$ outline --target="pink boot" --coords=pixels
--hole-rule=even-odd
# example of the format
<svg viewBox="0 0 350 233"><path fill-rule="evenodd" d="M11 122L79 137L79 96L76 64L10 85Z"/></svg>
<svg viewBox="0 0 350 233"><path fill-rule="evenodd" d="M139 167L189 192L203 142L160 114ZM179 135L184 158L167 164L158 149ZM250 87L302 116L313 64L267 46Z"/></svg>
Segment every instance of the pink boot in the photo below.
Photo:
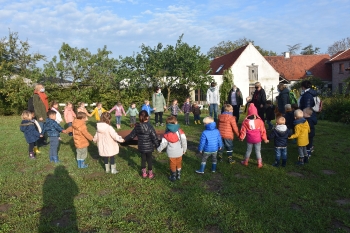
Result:
<svg viewBox="0 0 350 233"><path fill-rule="evenodd" d="M143 168L142 171L142 177L144 178L148 177L147 176L146 168Z"/></svg>
<svg viewBox="0 0 350 233"><path fill-rule="evenodd" d="M249 159L249 158L242 161L241 162L242 165L247 166L248 166L248 163Z"/></svg>
<svg viewBox="0 0 350 233"><path fill-rule="evenodd" d="M149 170L148 173L148 177L149 179L153 179L154 177L153 171L151 170Z"/></svg>
<svg viewBox="0 0 350 233"><path fill-rule="evenodd" d="M262 168L263 167L262 160L263 159L258 159L258 168Z"/></svg>

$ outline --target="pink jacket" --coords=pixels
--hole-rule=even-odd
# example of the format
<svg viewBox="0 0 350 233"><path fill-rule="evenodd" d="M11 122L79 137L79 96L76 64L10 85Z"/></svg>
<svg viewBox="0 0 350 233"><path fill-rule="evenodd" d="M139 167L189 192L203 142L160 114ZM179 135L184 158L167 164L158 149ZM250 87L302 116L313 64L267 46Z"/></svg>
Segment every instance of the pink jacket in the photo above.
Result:
<svg viewBox="0 0 350 233"><path fill-rule="evenodd" d="M253 144L261 142L263 140L267 140L267 138L265 126L264 122L258 116L256 107L252 104L249 105L247 117L245 119L242 123L242 125L239 138L242 140L246 137L247 137L247 143L251 143ZM256 117L256 119L248 119L248 117L253 115L257 116Z"/></svg>
<svg viewBox="0 0 350 233"><path fill-rule="evenodd" d="M122 137L118 135L118 133L114 130L112 126L104 122L98 122L97 125L97 130L95 135L94 136L93 140L96 144L97 143L99 154L100 156L105 157L110 157L118 154L119 152L119 147L118 142L122 142L124 141Z"/></svg>
<svg viewBox="0 0 350 233"><path fill-rule="evenodd" d="M66 123L73 122L73 121L76 117L76 115L72 108L65 108L64 111L64 118Z"/></svg>
<svg viewBox="0 0 350 233"><path fill-rule="evenodd" d="M122 116L124 114L125 116L125 112L124 109L122 105L120 107L116 105L111 109L109 111L110 114L114 109L115 111L115 116Z"/></svg>

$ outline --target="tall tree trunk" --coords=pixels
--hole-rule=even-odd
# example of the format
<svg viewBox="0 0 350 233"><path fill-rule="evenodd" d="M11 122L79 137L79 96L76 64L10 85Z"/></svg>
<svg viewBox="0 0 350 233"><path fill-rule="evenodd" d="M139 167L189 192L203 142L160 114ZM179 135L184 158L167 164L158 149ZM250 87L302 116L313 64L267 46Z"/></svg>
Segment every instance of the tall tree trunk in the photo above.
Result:
<svg viewBox="0 0 350 233"><path fill-rule="evenodd" d="M167 97L167 106L169 106L170 101L170 97L171 91L169 86L167 89L168 90Z"/></svg>

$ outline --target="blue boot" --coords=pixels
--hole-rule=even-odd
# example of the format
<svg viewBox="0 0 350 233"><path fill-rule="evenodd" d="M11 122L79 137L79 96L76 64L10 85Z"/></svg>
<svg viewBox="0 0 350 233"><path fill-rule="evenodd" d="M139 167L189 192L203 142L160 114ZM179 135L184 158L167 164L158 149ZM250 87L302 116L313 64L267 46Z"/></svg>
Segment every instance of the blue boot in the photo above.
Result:
<svg viewBox="0 0 350 233"><path fill-rule="evenodd" d="M199 170L196 170L196 173L203 174L204 174L205 166L206 166L206 162L202 162Z"/></svg>
<svg viewBox="0 0 350 233"><path fill-rule="evenodd" d="M276 159L274 163L273 165L272 163L272 166L277 167L279 167L280 163L280 160L278 159Z"/></svg>
<svg viewBox="0 0 350 233"><path fill-rule="evenodd" d="M174 172L171 171L170 173L169 180L173 182L176 181L176 171Z"/></svg>
<svg viewBox="0 0 350 233"><path fill-rule="evenodd" d="M216 171L217 164L215 163L213 163L212 166L212 172L215 173Z"/></svg>
<svg viewBox="0 0 350 233"><path fill-rule="evenodd" d="M77 160L78 169L79 168L81 168L81 160Z"/></svg>
<svg viewBox="0 0 350 233"><path fill-rule="evenodd" d="M81 163L80 168L87 168L88 166L89 165L85 164L85 160L80 160Z"/></svg>

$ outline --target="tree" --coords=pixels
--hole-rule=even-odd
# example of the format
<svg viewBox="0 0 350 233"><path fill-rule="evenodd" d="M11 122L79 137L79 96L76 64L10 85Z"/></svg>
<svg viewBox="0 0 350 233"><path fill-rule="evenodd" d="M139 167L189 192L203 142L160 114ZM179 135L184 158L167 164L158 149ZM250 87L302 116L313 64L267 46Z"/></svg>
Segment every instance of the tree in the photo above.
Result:
<svg viewBox="0 0 350 233"><path fill-rule="evenodd" d="M301 43L297 43L299 44L291 45L287 45L288 49L288 51L289 51L291 55L296 54L296 52L300 49L301 45Z"/></svg>
<svg viewBox="0 0 350 233"><path fill-rule="evenodd" d="M304 55L310 55L317 54L319 52L320 48L318 47L313 48L313 45L311 44L307 46L302 49L301 54Z"/></svg>
<svg viewBox="0 0 350 233"><path fill-rule="evenodd" d="M337 53L348 49L350 48L350 37L347 37L335 42L330 46L328 48L328 53L332 56Z"/></svg>
<svg viewBox="0 0 350 233"><path fill-rule="evenodd" d="M222 106L226 100L229 93L234 83L233 81L233 77L232 70L230 69L225 69L223 73L223 82L220 87L220 98Z"/></svg>
<svg viewBox="0 0 350 233"><path fill-rule="evenodd" d="M207 54L208 55L210 59L214 59L217 57L219 57L229 53L248 44L248 43L252 43L254 46L254 41L243 37L233 42L229 40L225 42L225 41L220 42L217 46L212 47ZM265 50L258 46L255 46L260 53L264 56L275 56L278 55L274 52Z"/></svg>

